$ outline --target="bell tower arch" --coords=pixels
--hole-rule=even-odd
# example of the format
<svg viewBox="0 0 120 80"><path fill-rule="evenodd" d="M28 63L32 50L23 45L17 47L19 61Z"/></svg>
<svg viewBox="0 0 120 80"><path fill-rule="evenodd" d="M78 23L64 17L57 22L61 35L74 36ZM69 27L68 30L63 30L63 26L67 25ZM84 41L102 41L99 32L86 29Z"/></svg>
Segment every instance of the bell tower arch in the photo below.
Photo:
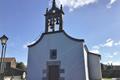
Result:
<svg viewBox="0 0 120 80"><path fill-rule="evenodd" d="M63 18L64 12L63 11L62 4L59 9L56 5L56 1L54 0L53 0L51 9L46 8L48 9L46 9L45 18L45 33L49 32L62 31L63 29ZM57 28L58 25L58 30Z"/></svg>

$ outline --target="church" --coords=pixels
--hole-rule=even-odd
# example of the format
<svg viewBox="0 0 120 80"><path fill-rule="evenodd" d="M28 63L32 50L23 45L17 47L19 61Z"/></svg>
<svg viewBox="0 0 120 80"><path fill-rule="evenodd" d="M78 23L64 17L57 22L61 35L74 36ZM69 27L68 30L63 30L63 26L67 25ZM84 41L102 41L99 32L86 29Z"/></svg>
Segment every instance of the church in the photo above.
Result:
<svg viewBox="0 0 120 80"><path fill-rule="evenodd" d="M59 9L56 4L55 0L52 1L52 6L49 10L48 8L46 9L45 18L45 32L43 32L41 36L37 41L32 44L28 45L28 57L27 76L27 80L102 80L101 66L100 62L101 58L101 55L94 53L90 52L87 47L85 43L84 39L76 39L70 36L64 31L63 26L63 17L64 13L62 5L61 5Z"/></svg>

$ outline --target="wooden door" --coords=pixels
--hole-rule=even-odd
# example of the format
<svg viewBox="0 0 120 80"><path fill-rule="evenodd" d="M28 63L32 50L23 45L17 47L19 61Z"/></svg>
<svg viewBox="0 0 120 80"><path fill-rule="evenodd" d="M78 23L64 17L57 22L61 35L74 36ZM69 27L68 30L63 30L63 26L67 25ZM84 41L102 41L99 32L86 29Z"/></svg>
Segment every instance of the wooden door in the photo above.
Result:
<svg viewBox="0 0 120 80"><path fill-rule="evenodd" d="M59 80L60 75L59 70L59 66L57 65L52 65L48 66L48 80Z"/></svg>

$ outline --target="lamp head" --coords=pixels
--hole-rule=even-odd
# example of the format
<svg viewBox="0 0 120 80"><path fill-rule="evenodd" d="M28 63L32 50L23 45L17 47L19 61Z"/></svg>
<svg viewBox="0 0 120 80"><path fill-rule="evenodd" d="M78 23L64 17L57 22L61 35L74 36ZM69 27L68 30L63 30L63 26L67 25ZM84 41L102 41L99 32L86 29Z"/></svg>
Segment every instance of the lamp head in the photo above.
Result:
<svg viewBox="0 0 120 80"><path fill-rule="evenodd" d="M2 45L6 45L8 38L7 36L3 35L4 36L0 37L1 43Z"/></svg>

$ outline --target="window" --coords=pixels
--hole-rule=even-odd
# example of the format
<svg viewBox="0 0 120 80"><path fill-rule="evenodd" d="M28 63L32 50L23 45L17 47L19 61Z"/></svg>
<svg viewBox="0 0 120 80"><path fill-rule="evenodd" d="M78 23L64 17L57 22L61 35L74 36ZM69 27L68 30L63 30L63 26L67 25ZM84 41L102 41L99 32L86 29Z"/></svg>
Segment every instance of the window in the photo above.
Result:
<svg viewBox="0 0 120 80"><path fill-rule="evenodd" d="M57 50L55 49L51 49L50 52L50 59L56 59L57 57Z"/></svg>

